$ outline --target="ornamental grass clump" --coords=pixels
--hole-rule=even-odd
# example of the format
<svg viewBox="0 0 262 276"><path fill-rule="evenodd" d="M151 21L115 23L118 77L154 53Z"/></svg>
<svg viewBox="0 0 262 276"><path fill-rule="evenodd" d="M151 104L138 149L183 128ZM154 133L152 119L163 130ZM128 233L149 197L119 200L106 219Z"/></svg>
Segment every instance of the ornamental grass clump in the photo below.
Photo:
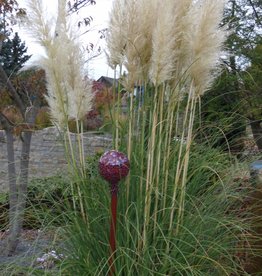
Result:
<svg viewBox="0 0 262 276"><path fill-rule="evenodd" d="M227 276L235 269L241 269L234 261L233 253L228 246L227 237L236 243L238 232L241 233L245 226L237 227L237 220L227 217L224 212L230 205L228 197L232 191L225 188L220 176L210 164L205 164L204 168L219 178L210 186L215 187L199 192L206 197L201 199L206 209L206 213L197 199L199 190L191 189L191 185L203 187L196 172L204 169L200 166L191 171L193 165L190 161L191 151L194 138L194 122L196 110L199 105L201 96L207 92L214 78L219 72L219 59L222 54L226 33L225 29L220 27L225 1L204 0L192 1L161 1L115 0L110 14L109 29L107 38L108 46L107 52L109 64L115 69L119 66L121 72L124 67L128 73L122 78L122 82L129 94L129 116L128 129L115 122L115 147L128 154L131 164L131 172L121 196L122 202L123 229L120 236L125 236L117 253L122 261L115 260L120 273L126 269L126 273L157 273L164 275L177 273L195 275L218 275L223 272ZM228 235L219 250L215 232L219 224ZM208 220L212 231L206 234L207 244L200 236ZM191 259L197 247L202 248L199 257ZM135 88L140 87L140 95L134 93ZM210 241L209 247L214 241L213 251L207 248ZM184 248L183 243L188 245L194 251ZM190 241L185 239L186 232L191 237ZM190 226L193 216L198 219ZM130 264L129 271L123 264ZM212 219L217 220L216 224L211 224ZM230 225L228 233L225 225ZM182 260L175 257L181 254ZM204 203L213 201L214 205ZM221 210L216 210L221 203ZM116 113L121 112L118 106ZM220 182L222 188L218 188ZM196 193L190 194L190 190ZM215 268L211 269L213 263ZM199 215L194 214L195 210Z"/></svg>
<svg viewBox="0 0 262 276"><path fill-rule="evenodd" d="M67 13L67 0L61 0L57 1L57 11L56 15L49 14L42 0L27 0L27 13L24 21L26 29L35 40L42 48L44 52L35 62L33 66L39 67L45 70L46 78L47 92L46 99L48 104L52 122L57 126L63 137L68 163L69 172L73 175L75 181L78 176L77 186L72 188L75 209L80 203L81 213L84 215L80 184L84 181L85 171L85 160L83 144L83 120L85 115L91 110L93 97L91 81L87 77L87 73L85 69L85 58L82 50L79 31L77 25ZM69 122L73 120L76 122L77 135L70 134L69 127Z"/></svg>
<svg viewBox="0 0 262 276"><path fill-rule="evenodd" d="M225 30L219 27L223 13L224 1L201 0L197 1L128 1L116 0L111 13L108 38L108 49L109 63L119 67L125 66L128 72L126 79L126 88L130 93L130 116L127 151L130 159L135 143L138 142L143 148L141 159L140 191L144 187L142 179L145 179L144 219L142 249L147 239L147 229L151 215L151 205L155 205L154 218L156 227L157 216L170 207L169 232L173 227L173 222L176 211L178 220L182 221L190 150L193 138L193 130L195 111L201 95L205 93L217 72L223 42L225 38ZM172 195L172 206L166 206L170 162L169 158L172 147L172 141L177 136L181 136ZM144 105L137 111L133 102L132 89L138 84L144 88ZM135 141L133 135L135 127L139 128L140 137L136 137L139 141ZM139 16L141 11L150 10L151 15ZM127 197L129 197L129 181L127 187ZM179 201L178 210L174 207ZM163 181L165 187L160 187ZM121 33L121 40L117 39ZM163 178L159 177L163 171ZM179 120L183 122L178 126ZM120 15L126 15L123 19ZM163 153L167 158L163 159ZM163 195L163 201L159 199Z"/></svg>

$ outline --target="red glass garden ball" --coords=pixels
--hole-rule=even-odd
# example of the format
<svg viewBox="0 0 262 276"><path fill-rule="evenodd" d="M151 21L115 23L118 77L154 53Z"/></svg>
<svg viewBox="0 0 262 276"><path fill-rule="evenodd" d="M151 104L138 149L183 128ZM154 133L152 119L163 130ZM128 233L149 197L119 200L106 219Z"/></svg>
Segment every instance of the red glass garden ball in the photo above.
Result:
<svg viewBox="0 0 262 276"><path fill-rule="evenodd" d="M128 175L129 171L130 165L129 161L126 155L122 153L115 150L112 150L105 152L101 157L99 161L99 171L102 177L107 181L112 184L115 184Z"/></svg>

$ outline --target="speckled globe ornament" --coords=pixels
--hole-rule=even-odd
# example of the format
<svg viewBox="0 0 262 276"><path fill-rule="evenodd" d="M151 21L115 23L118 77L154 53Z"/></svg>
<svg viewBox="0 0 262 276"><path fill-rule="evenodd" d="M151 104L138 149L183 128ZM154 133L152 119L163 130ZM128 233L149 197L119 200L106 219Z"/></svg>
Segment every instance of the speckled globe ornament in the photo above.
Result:
<svg viewBox="0 0 262 276"><path fill-rule="evenodd" d="M128 159L126 155L122 153L115 150L111 150L104 153L101 157L99 161L99 170L102 177L110 184L111 200L111 215L110 230L110 234L109 238L111 253L110 251L109 264L109 275L111 276L115 275L114 261L116 249L116 234L117 216L117 212L118 184L120 180L127 176L129 172L130 164Z"/></svg>
<svg viewBox="0 0 262 276"><path fill-rule="evenodd" d="M111 184L112 188L111 188L112 193L114 189L117 189L117 185L120 180L127 176L129 172L130 164L128 159L126 155L122 153L115 150L111 150L106 152L101 156L101 157L99 161L99 171L102 177Z"/></svg>

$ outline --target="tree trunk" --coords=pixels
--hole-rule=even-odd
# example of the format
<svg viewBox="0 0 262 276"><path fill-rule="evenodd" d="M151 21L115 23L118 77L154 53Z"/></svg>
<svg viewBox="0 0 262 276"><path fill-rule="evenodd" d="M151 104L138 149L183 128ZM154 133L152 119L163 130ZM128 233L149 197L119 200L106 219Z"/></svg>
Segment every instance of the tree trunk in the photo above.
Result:
<svg viewBox="0 0 262 276"><path fill-rule="evenodd" d="M12 255L15 251L18 244L22 229L26 204L27 189L28 179L29 161L30 155L30 149L32 133L30 132L25 132L23 137L20 166L20 175L18 185L18 195L17 202L14 215L12 211L12 221L10 221L11 228L10 229L10 234L8 238L7 249L7 254L8 256Z"/></svg>
<svg viewBox="0 0 262 276"><path fill-rule="evenodd" d="M39 96L34 101L33 105L27 106L28 102L23 102L21 95L17 91L6 74L2 66L0 64L0 83L6 86L11 96L23 117L25 124L30 128L23 133L21 156L19 179L17 183L16 177L15 160L14 154L13 135L12 131L14 126L5 115L0 112L0 121L6 133L7 139L8 163L9 185L9 202L10 206L9 213L9 228L10 232L8 238L5 254L9 256L15 252L21 233L23 224L26 202L28 179L28 175L32 130L30 127L34 125L38 109L41 100ZM1 42L0 47L1 49Z"/></svg>
<svg viewBox="0 0 262 276"><path fill-rule="evenodd" d="M32 134L32 130L25 130L22 136L22 144L20 166L20 173L19 178L16 189L15 195L17 195L15 210L15 212L11 211L9 216L13 219L9 222L10 228L10 232L8 238L6 250L6 255L10 256L13 255L17 247L21 234L23 223L26 204L27 191L28 181L29 163L30 155L30 150ZM28 112L27 116L26 121L29 126L33 125L35 121L37 113L37 109L35 106L31 106ZM11 193L11 186L10 188L10 195Z"/></svg>
<svg viewBox="0 0 262 276"><path fill-rule="evenodd" d="M10 123L8 119L0 112L0 122L2 125L5 131L7 142L7 149L8 169L9 190L9 221L13 221L17 202L18 193L16 185L16 167L15 163L14 144L13 127Z"/></svg>
<svg viewBox="0 0 262 276"><path fill-rule="evenodd" d="M13 221L14 219L16 206L17 204L18 193L16 185L16 168L15 164L14 143L14 137L11 129L6 129L5 131L7 139L7 147L8 165L8 169L9 189L9 222Z"/></svg>
<svg viewBox="0 0 262 276"><path fill-rule="evenodd" d="M251 121L250 123L254 139L259 150L261 151L262 149L262 125L261 127L262 120L258 120L254 121Z"/></svg>

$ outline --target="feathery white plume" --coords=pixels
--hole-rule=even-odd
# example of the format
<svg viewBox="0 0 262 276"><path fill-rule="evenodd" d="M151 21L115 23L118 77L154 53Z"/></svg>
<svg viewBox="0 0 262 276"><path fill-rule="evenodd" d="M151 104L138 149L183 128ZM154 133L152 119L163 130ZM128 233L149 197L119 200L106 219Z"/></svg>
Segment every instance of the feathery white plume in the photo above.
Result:
<svg viewBox="0 0 262 276"><path fill-rule="evenodd" d="M148 73L151 56L152 46L152 32L155 22L155 11L157 7L157 0L150 1L146 0L115 0L112 8L107 39L109 62L114 68L117 65L124 65L128 71L129 86L132 87L135 80L144 79L148 77Z"/></svg>
<svg viewBox="0 0 262 276"><path fill-rule="evenodd" d="M174 72L175 68L175 64L174 64L176 52L174 50L174 46L177 41L177 35L173 32L175 23L176 23L175 12L174 14L175 8L173 1L166 1L168 2L161 1L158 6L158 15L156 19L156 25L153 31L152 42L152 49L151 64L149 74L151 81L156 85L160 84L168 80L172 79Z"/></svg>
<svg viewBox="0 0 262 276"><path fill-rule="evenodd" d="M187 16L187 23L190 29L190 34L186 37L187 42L185 45L185 51L187 55L187 64L185 64L188 68L188 74L194 85L197 95L201 95L210 87L219 68L219 60L221 53L222 46L226 38L226 34L225 30L219 27L223 14L224 4L223 0L218 1L214 0L198 0L191 8Z"/></svg>
<svg viewBox="0 0 262 276"><path fill-rule="evenodd" d="M92 97L91 84L87 84L85 76L84 67L85 60L81 51L81 46L78 37L78 33L66 12L67 0L59 0L58 3L57 17L51 17L46 13L40 0L28 0L28 21L27 26L40 45L44 47L46 53L37 61L37 65L44 69L46 73L48 95L46 97L50 110L53 121L61 128L65 127L69 119L81 120L86 113L92 108ZM44 18L52 18L47 20Z"/></svg>
<svg viewBox="0 0 262 276"><path fill-rule="evenodd" d="M222 45L225 39L225 31L218 26L222 18L224 5L224 0L167 0L163 1L157 0L115 0L111 14L108 38L109 59L111 64L115 65L122 64L127 68L128 72L127 78L128 84L128 88L132 88L135 82L141 80L145 80L149 77L155 85L169 80L175 87L178 83L182 83L180 89L184 91L187 86L186 81L192 81L198 95L203 94L213 81L215 70L216 72Z"/></svg>

